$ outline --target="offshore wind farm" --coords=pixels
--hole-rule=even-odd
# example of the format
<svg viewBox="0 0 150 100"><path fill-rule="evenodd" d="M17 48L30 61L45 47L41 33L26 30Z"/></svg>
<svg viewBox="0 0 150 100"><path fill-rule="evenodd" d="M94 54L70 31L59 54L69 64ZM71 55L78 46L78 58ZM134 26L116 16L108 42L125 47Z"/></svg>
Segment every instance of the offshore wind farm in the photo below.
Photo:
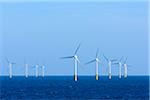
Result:
<svg viewBox="0 0 150 100"><path fill-rule="evenodd" d="M125 60L123 64L122 64L121 60L122 62L123 56L118 62L117 59L113 59L109 60L106 56L103 55L106 60L108 63L108 78L111 79L112 75L111 67L112 65L116 65L119 64L119 77L120 79L122 75L121 72L122 66L124 69L124 78L127 78L127 66L130 66L126 63L127 61L127 57ZM80 43L75 51L74 55L72 56L61 57L60 59L74 59L74 81L77 81L78 77L78 71L79 63L80 63L79 59L77 55L77 53L80 47ZM84 64L86 65L91 63L96 62L96 66L95 68L96 70L95 73L96 71L95 75L97 81L99 76L98 69L99 66L98 65L100 62L99 57L98 59L98 54L99 50L97 50L95 59L90 61ZM41 76L44 77L45 66L43 65L35 64L37 65L32 65L32 66L35 70L35 77L38 77L39 75L39 69L41 66L41 74L42 72ZM16 68L11 67L13 66L15 67L15 64L17 63L11 62L7 59L6 60L8 64L9 70L9 78L12 78L13 74L13 71L11 70L15 69L16 69ZM29 75L28 73L29 69L29 64L28 64L24 62L24 66L26 67L24 69L25 75L24 75L27 79ZM103 66L107 68L107 64L106 66Z"/></svg>
<svg viewBox="0 0 150 100"><path fill-rule="evenodd" d="M127 64L127 58L125 59L123 65L121 61L123 60L123 58L122 56L120 60L114 59L109 59L103 54L104 59L107 61L107 63L109 64L104 66L105 67L107 68L107 66L108 66L108 78L111 79L112 75L112 73L111 69L112 65L119 65L119 77L120 79L122 75L121 72L122 66L124 69L124 78L127 78L127 66L131 66ZM77 81L78 79L78 71L79 63L80 63L79 59L77 55L78 50L79 51L81 44L81 42L75 50L74 54L71 56L60 57L60 59L74 59L74 81ZM90 61L84 64L86 65L91 63L96 62L96 64L94 65L96 65L95 69L96 69L95 77L97 77L94 79L98 80L99 76L98 69L99 66L97 65L100 63L100 59L98 58L99 50L98 48L97 50L95 59ZM41 66L41 76L44 77L45 70L45 66L43 65L35 64L37 65L32 65L32 66L35 70L35 77L37 78L39 75L39 69ZM9 74L8 74L10 79L11 77L12 79L13 73L13 69L17 69L15 68L13 68L13 66L15 67L15 64L17 63L11 62L7 59L9 58L6 58L6 62L8 63L9 72L8 70ZM28 78L29 74L28 75L29 69L29 64L26 63L24 59L24 66L25 66L24 70L25 74L24 76L27 78Z"/></svg>
<svg viewBox="0 0 150 100"><path fill-rule="evenodd" d="M149 87L148 42L148 24L147 26L148 18L148 8L147 1L115 1L103 0L99 1L95 0L67 1L66 0L46 1L38 0L41 2L31 1L27 1L21 0L24 2L0 2L0 100L79 100L149 100Z"/></svg>

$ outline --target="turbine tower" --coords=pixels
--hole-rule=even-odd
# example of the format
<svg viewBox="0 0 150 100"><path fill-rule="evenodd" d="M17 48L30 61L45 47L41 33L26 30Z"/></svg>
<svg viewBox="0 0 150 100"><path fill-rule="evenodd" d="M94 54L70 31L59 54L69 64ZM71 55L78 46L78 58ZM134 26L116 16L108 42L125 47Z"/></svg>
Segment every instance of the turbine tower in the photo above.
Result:
<svg viewBox="0 0 150 100"><path fill-rule="evenodd" d="M124 67L124 78L127 78L127 67L128 67L131 66L126 63L127 62L127 58L126 58L123 65Z"/></svg>
<svg viewBox="0 0 150 100"><path fill-rule="evenodd" d="M39 65L37 63L35 66L35 72L37 78L38 76L38 69Z"/></svg>
<svg viewBox="0 0 150 100"><path fill-rule="evenodd" d="M45 73L45 66L44 65L40 66L42 67L42 77L46 76L45 75L44 71Z"/></svg>
<svg viewBox="0 0 150 100"><path fill-rule="evenodd" d="M78 58L77 53L79 49L81 44L80 43L75 51L74 55L73 56L61 57L61 59L74 59L74 80L77 81L78 79L77 78L78 64L79 63L80 63L79 59Z"/></svg>
<svg viewBox="0 0 150 100"><path fill-rule="evenodd" d="M11 62L7 59L6 60L9 66L9 77L12 78L12 66L17 63Z"/></svg>
<svg viewBox="0 0 150 100"><path fill-rule="evenodd" d="M98 76L99 78L98 73L98 65L100 61L98 57L98 54L99 50L97 49L96 55L95 59L92 60L86 63L86 64L90 64L91 63L96 62L96 80L98 80Z"/></svg>
<svg viewBox="0 0 150 100"><path fill-rule="evenodd" d="M28 78L28 69L29 65L24 61L25 71L25 77Z"/></svg>
<svg viewBox="0 0 150 100"><path fill-rule="evenodd" d="M121 71L122 67L122 62L121 62L123 58L122 56L119 61L119 62L113 64L115 65L119 65L119 78L121 78L122 74L121 72L123 71Z"/></svg>
<svg viewBox="0 0 150 100"><path fill-rule="evenodd" d="M105 59L108 63L108 75L110 80L111 78L111 68L114 61L116 61L116 59L109 59L104 55L103 55Z"/></svg>

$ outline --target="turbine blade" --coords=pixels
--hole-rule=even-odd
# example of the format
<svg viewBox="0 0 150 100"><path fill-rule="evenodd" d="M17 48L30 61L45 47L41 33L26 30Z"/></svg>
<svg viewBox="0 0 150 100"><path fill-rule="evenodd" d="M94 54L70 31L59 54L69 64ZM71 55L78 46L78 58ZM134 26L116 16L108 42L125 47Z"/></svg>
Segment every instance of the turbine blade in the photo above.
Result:
<svg viewBox="0 0 150 100"><path fill-rule="evenodd" d="M80 43L75 51L74 55L75 53L76 55L80 47L81 43Z"/></svg>
<svg viewBox="0 0 150 100"><path fill-rule="evenodd" d="M60 57L60 59L67 59L75 57L73 56L69 56L65 57Z"/></svg>
<svg viewBox="0 0 150 100"><path fill-rule="evenodd" d="M77 62L77 64L78 66L83 67L83 65L79 62Z"/></svg>
<svg viewBox="0 0 150 100"><path fill-rule="evenodd" d="M119 61L120 63L122 61L123 57L124 56L122 56Z"/></svg>
<svg viewBox="0 0 150 100"><path fill-rule="evenodd" d="M127 65L127 67L132 67L132 65Z"/></svg>
<svg viewBox="0 0 150 100"><path fill-rule="evenodd" d="M108 58L103 54L103 56L107 62L109 62Z"/></svg>
<svg viewBox="0 0 150 100"><path fill-rule="evenodd" d="M9 62L8 58L5 58L7 62L8 64Z"/></svg>
<svg viewBox="0 0 150 100"><path fill-rule="evenodd" d="M14 65L15 64L17 63L10 63Z"/></svg>
<svg viewBox="0 0 150 100"><path fill-rule="evenodd" d="M99 49L97 49L96 54L96 59L98 57Z"/></svg>
<svg viewBox="0 0 150 100"><path fill-rule="evenodd" d="M90 61L86 63L85 64L85 65L95 62L96 60L95 59Z"/></svg>
<svg viewBox="0 0 150 100"><path fill-rule="evenodd" d="M109 61L113 62L118 60L117 59L112 59Z"/></svg>
<svg viewBox="0 0 150 100"><path fill-rule="evenodd" d="M30 66L33 68L36 66L34 65Z"/></svg>
<svg viewBox="0 0 150 100"><path fill-rule="evenodd" d="M112 65L118 65L120 63L112 63Z"/></svg>
<svg viewBox="0 0 150 100"><path fill-rule="evenodd" d="M76 59L79 64L80 62L78 58L77 57Z"/></svg>
<svg viewBox="0 0 150 100"><path fill-rule="evenodd" d="M124 62L125 64L127 61L127 57Z"/></svg>
<svg viewBox="0 0 150 100"><path fill-rule="evenodd" d="M26 61L24 57L24 64L26 64Z"/></svg>
<svg viewBox="0 0 150 100"><path fill-rule="evenodd" d="M99 64L101 61L99 58L98 60Z"/></svg>

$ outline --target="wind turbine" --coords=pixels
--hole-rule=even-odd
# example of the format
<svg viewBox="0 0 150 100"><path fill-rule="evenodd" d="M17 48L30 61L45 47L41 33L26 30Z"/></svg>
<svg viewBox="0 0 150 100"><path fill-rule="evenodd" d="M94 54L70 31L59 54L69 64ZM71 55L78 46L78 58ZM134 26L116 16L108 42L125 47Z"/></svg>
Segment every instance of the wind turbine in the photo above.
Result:
<svg viewBox="0 0 150 100"><path fill-rule="evenodd" d="M124 78L127 78L127 67L131 65L129 65L126 63L127 62L127 58L126 58L123 65L124 67Z"/></svg>
<svg viewBox="0 0 150 100"><path fill-rule="evenodd" d="M61 59L74 59L74 80L77 81L77 75L78 67L78 63L80 63L79 59L78 58L77 53L79 49L81 44L80 43L75 51L74 55L73 56L61 57Z"/></svg>
<svg viewBox="0 0 150 100"><path fill-rule="evenodd" d="M122 62L121 62L123 58L122 56L119 61L119 62L113 64L118 65L119 65L119 78L121 78L122 72L121 74L122 70L121 72L122 64Z"/></svg>
<svg viewBox="0 0 150 100"><path fill-rule="evenodd" d="M25 77L28 78L28 69L29 65L24 61L25 71Z"/></svg>
<svg viewBox="0 0 150 100"><path fill-rule="evenodd" d="M108 63L108 71L109 69L108 74L110 80L111 78L111 67L113 62L117 60L115 59L109 59L104 55L103 55L105 59Z"/></svg>
<svg viewBox="0 0 150 100"><path fill-rule="evenodd" d="M38 71L39 65L37 64L36 63L35 68L36 77L38 77Z"/></svg>
<svg viewBox="0 0 150 100"><path fill-rule="evenodd" d="M12 66L17 63L11 62L7 59L6 60L9 66L9 77L12 78Z"/></svg>
<svg viewBox="0 0 150 100"><path fill-rule="evenodd" d="M39 65L37 64L32 66L35 68L35 77L38 77L38 73Z"/></svg>
<svg viewBox="0 0 150 100"><path fill-rule="evenodd" d="M100 61L98 57L98 52L100 51L97 50L95 59L92 60L86 63L86 64L90 64L91 63L96 62L96 80L98 80L98 65Z"/></svg>
<svg viewBox="0 0 150 100"><path fill-rule="evenodd" d="M45 75L44 71L45 73L45 65L43 65L41 66L42 70L42 77L46 76Z"/></svg>

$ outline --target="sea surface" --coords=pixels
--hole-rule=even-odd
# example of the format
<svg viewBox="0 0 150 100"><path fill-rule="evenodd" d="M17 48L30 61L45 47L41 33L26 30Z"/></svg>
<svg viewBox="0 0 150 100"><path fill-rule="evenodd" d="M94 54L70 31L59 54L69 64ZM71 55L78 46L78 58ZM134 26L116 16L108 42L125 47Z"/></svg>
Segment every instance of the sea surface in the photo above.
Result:
<svg viewBox="0 0 150 100"><path fill-rule="evenodd" d="M104 77L99 77L99 81L96 81L94 76L79 76L78 81L74 83L73 76L47 76L43 78L41 77L36 78L34 77L24 78L26 77L14 77L11 79L8 78L10 77L2 76L0 78L0 100L90 100L140 100L149 100L149 76L130 76L125 79L124 78L120 79L116 76L117 77L112 77L112 80L109 80L108 77L102 76Z"/></svg>

